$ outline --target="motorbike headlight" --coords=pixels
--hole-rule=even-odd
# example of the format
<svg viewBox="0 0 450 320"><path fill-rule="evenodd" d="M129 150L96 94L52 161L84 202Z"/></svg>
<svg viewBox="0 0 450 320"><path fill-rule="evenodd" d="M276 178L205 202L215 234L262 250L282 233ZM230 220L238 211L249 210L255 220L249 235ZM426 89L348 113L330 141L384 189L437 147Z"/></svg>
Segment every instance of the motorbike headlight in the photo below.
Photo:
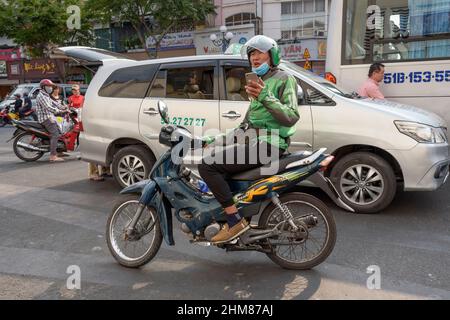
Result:
<svg viewBox="0 0 450 320"><path fill-rule="evenodd" d="M396 121L395 124L400 132L410 137L420 143L440 144L448 142L446 128L438 128L423 124L413 122L401 121Z"/></svg>

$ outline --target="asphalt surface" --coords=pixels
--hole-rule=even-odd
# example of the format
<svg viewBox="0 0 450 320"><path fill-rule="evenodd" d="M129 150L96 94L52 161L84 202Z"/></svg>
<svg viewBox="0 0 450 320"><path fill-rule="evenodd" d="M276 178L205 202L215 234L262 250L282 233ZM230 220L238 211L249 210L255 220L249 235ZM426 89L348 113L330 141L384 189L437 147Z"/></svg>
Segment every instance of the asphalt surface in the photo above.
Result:
<svg viewBox="0 0 450 320"><path fill-rule="evenodd" d="M219 249L190 245L185 235L175 226L176 247L169 247L164 243L155 259L143 268L136 270L126 269L118 265L109 253L105 240L105 224L113 204L119 197L120 189L111 178L102 183L87 180L87 164L72 156L64 163L50 164L47 156L35 163L25 163L16 158L12 150L12 143L5 142L13 132L11 128L0 128L0 299L243 299L450 299L450 188L448 184L438 191L430 193L399 193L390 208L377 215L356 215L342 211L333 204L320 191L310 190L329 205L336 219L338 232L338 239L332 255L321 265L310 271L287 271L280 268L261 253L226 253ZM79 266L81 273L81 290L67 290L68 266ZM381 273L381 290L369 290L366 285L369 274L367 268L373 265L379 266Z"/></svg>

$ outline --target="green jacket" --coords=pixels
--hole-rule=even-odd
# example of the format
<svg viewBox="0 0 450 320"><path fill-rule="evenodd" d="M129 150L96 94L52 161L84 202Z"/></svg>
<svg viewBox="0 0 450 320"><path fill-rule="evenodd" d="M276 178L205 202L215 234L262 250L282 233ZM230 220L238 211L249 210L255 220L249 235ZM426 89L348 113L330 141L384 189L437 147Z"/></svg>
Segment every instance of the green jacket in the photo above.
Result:
<svg viewBox="0 0 450 320"><path fill-rule="evenodd" d="M266 129L269 134L266 136L259 136L259 141L265 141L281 149L285 150L289 147L290 137L294 135L296 131L295 125L300 119L298 110L297 89L297 83L294 77L285 72L275 68L262 77L265 87L257 99L253 100L251 103L242 125L248 124L250 128ZM270 134L271 130L278 130L278 135Z"/></svg>
<svg viewBox="0 0 450 320"><path fill-rule="evenodd" d="M261 141L265 141L274 146L284 150L288 149L290 141L289 137L293 136L296 130L295 125L300 119L298 111L297 90L297 83L294 77L283 71L273 67L262 79L266 85L258 98L251 101L248 111L243 122L238 128L246 127L256 129L262 129L267 130L268 135L261 135L257 138ZM206 137L205 139L208 144L214 142L217 137ZM278 130L278 135L272 130Z"/></svg>

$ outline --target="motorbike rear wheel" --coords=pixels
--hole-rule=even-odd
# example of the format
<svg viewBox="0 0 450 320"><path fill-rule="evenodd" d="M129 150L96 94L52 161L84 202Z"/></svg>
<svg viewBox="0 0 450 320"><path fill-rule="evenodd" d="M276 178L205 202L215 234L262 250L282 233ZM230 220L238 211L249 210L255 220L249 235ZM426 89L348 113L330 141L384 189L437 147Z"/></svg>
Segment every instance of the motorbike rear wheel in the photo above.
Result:
<svg viewBox="0 0 450 320"><path fill-rule="evenodd" d="M136 226L134 235L130 238L126 235L126 230L133 218L139 206L139 195L129 195L116 202L108 219L106 227L106 238L109 250L118 263L123 266L129 268L138 268L146 264L155 257L161 246L163 239L158 215L156 209L149 206L145 208Z"/></svg>
<svg viewBox="0 0 450 320"><path fill-rule="evenodd" d="M334 218L324 203L320 200L310 195L301 193L291 193L280 196L280 201L290 209L297 227L305 227L304 220L307 217L315 217L317 225L307 225L307 236L304 238L298 238L283 236L272 238L267 240L268 247L272 249L272 253L267 254L271 260L283 268L295 270L306 270L311 269L325 261L332 251L335 245L336 239L336 227ZM283 214L279 208L272 204L265 209L260 218L259 223L259 227L266 229L273 228L285 219ZM290 231L291 227L287 222L282 231Z"/></svg>
<svg viewBox="0 0 450 320"><path fill-rule="evenodd" d="M36 146L40 145L40 143L36 143L33 139L33 135L31 133L25 132L20 134L15 138L15 139L13 143L13 149L16 156L20 159L26 162L33 162L39 160L45 154L44 152L34 151L28 150L22 147L18 146L18 142L22 142L26 144L31 144ZM40 137L35 139L40 139L37 141L41 141Z"/></svg>

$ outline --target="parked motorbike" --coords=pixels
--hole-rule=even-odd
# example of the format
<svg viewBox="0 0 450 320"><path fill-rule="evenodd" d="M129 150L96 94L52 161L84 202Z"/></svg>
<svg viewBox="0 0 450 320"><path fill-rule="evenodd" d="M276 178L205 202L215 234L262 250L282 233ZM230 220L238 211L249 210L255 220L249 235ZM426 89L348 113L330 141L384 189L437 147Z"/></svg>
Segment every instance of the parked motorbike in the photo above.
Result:
<svg viewBox="0 0 450 320"><path fill-rule="evenodd" d="M20 159L26 162L31 162L39 160L42 156L50 151L50 135L43 125L35 121L17 120L12 120L12 124L16 127L16 131L14 132L13 136L9 141L14 140L13 145L13 149L16 156ZM81 130L81 124L78 119L78 114L76 109L72 109L65 115L69 125L59 139L57 150L59 152L67 152L74 151L77 145L77 138Z"/></svg>
<svg viewBox="0 0 450 320"><path fill-rule="evenodd" d="M343 203L332 184L320 171L325 170L334 158L325 154L326 149L321 149L315 152L303 152L287 155L278 160L279 172L274 176L263 176L260 168L234 176L228 181L233 191L235 201L240 213L248 222L257 221L244 233L237 238L225 243L217 244L212 242L212 238L218 233L226 222L224 210L197 175L182 164L175 164L171 156L173 149L183 141L194 141L193 145L202 145L186 128L169 124L166 104L160 101L158 106L161 117L166 124L162 127L159 137L159 142L170 148L156 163L151 171L149 180L143 181L124 189L121 194L128 195L116 203L107 221L106 236L108 246L114 258L123 266L133 268L141 267L153 259L157 253L164 239L168 245L175 245L173 234L173 214L181 223L181 229L188 235L191 243L206 246L216 246L227 251L256 251L264 253L277 264L284 268L301 270L313 268L323 262L333 250L336 239L336 228L334 219L327 207L322 201L308 194L296 192L292 190L299 182L308 179L324 190L338 205L350 211L354 211Z"/></svg>

